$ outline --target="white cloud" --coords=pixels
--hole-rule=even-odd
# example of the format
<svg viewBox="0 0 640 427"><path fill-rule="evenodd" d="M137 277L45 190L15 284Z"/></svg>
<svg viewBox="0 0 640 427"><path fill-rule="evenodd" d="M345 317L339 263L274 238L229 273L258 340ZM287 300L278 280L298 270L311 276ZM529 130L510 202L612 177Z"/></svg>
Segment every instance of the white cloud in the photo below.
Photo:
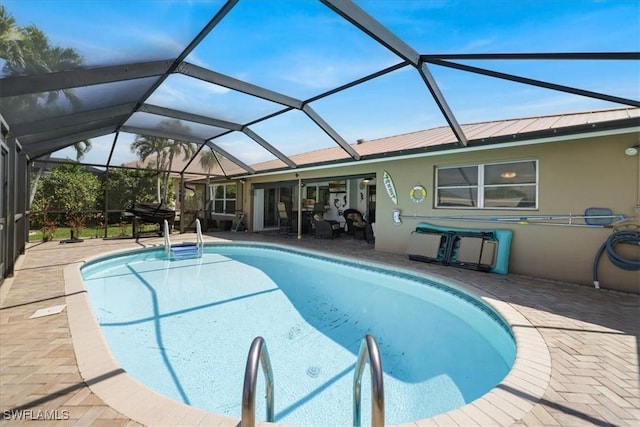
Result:
<svg viewBox="0 0 640 427"><path fill-rule="evenodd" d="M278 68L275 73L281 79L303 87L319 91L323 91L352 81L394 64L401 61L381 60L357 61L352 58L333 58L319 57L307 51L302 51L290 56L285 66Z"/></svg>

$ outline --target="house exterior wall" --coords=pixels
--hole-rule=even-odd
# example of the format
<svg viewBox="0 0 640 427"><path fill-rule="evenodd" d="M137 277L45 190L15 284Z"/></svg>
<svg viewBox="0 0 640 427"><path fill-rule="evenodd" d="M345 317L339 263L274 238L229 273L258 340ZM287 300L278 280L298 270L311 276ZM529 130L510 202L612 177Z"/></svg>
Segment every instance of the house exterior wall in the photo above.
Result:
<svg viewBox="0 0 640 427"><path fill-rule="evenodd" d="M392 176L398 195L398 206L394 205L384 192L378 177L379 194L377 206L376 249L383 252L402 253L406 250L408 236L420 219L405 218L412 215L434 216L491 215L499 216L522 215L552 215L567 214L582 215L587 207L608 207L616 214L633 216L639 197L639 172L640 156L630 157L624 154L624 149L638 143L638 134L628 134L620 136L602 137L473 152L391 162L384 166ZM513 230L509 272L593 286L592 275L594 258L599 248L612 233L612 228L598 228L511 224L498 227L492 223L449 222L424 220L438 225L467 228L504 228ZM434 209L434 172L436 166L461 165L488 162L537 159L539 163L539 210L504 210ZM640 292L640 273L621 269L613 265L604 253L599 263L598 275L601 287L636 293ZM427 201L418 204L409 201L409 190L418 181L428 189ZM616 250L627 259L640 259L640 248L629 245L616 245ZM391 219L391 209L401 209L403 216L402 225L394 225Z"/></svg>
<svg viewBox="0 0 640 427"><path fill-rule="evenodd" d="M299 173L301 179L374 172L376 176L377 192L375 251L405 254L409 237L419 221L443 226L490 229L505 228L513 231L509 268L509 272L561 281L593 286L592 274L595 254L612 232L612 228L575 227L526 224L451 221L420 219L420 216L469 216L486 215L498 217L504 216L559 215L565 214L582 215L587 207L609 207L615 214L636 215L634 223L640 223L635 208L640 202L640 156L626 156L623 150L638 143L638 132L617 135L581 137L571 140L472 151L403 159L393 159L361 165L352 165ZM539 174L538 210L476 209L443 209L434 207L435 167L440 166L457 166L520 160L538 160ZM605 253L600 259L598 273L601 288L640 293L640 272L621 269L612 264ZM385 169L391 175L398 195L398 205L394 204L386 193L382 179ZM417 183L427 188L427 199L420 204L410 201L409 191ZM640 247L618 244L615 250L628 259L640 259ZM292 172L280 176L261 177L260 181L276 181L293 178ZM392 209L400 209L403 216L401 225L393 224ZM246 191L245 206L249 207L251 200Z"/></svg>

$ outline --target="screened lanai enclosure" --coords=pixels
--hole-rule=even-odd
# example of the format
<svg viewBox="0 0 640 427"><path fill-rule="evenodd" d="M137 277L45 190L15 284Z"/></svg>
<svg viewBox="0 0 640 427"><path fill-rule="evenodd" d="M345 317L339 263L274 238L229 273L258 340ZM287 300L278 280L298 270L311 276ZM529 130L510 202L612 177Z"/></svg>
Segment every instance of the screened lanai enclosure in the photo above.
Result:
<svg viewBox="0 0 640 427"><path fill-rule="evenodd" d="M368 1L315 0L276 1L246 0L178 2L158 1L6 1L2 3L0 105L2 132L0 224L2 278L10 274L34 224L41 230L47 220L62 223L82 204L71 199L69 206L56 205L59 174L72 173L81 165L82 182L87 184L82 210L94 225L126 227L127 209L138 203L162 203L182 212L181 227L214 201L232 200L215 191L236 191L231 187L208 186L285 170L296 171L407 153L390 146L386 152L369 154L360 149L358 142L442 126L451 135L445 146L466 148L491 142L464 132L460 124L627 106L639 107L640 37L637 2L530 2Z"/></svg>

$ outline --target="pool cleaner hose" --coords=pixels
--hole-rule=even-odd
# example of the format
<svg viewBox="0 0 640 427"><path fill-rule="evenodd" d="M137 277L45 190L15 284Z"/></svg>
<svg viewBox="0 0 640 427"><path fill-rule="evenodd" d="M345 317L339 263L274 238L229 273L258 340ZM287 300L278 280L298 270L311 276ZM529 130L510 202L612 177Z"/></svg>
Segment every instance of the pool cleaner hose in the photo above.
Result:
<svg viewBox="0 0 640 427"><path fill-rule="evenodd" d="M595 288L599 288L598 273L597 271L600 258L605 250L610 261L616 266L622 269L631 271L636 270L640 270L640 260L631 260L623 258L616 252L614 248L616 244L621 243L640 245L640 229L630 230L632 229L616 229L613 233L602 245L597 252L594 260L593 269L593 280Z"/></svg>

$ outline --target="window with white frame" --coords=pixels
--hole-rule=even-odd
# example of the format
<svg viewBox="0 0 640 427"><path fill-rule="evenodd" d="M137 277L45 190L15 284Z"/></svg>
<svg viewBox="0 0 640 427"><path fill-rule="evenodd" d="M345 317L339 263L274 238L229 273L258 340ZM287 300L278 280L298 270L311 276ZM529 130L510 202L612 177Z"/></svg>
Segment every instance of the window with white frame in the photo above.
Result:
<svg viewBox="0 0 640 427"><path fill-rule="evenodd" d="M214 185L211 189L212 194L211 197L213 209L213 213L228 214L235 214L236 206L236 183L231 184L222 184Z"/></svg>
<svg viewBox="0 0 640 427"><path fill-rule="evenodd" d="M306 198L315 200L316 203L322 206L329 204L329 186L325 184L306 184Z"/></svg>
<svg viewBox="0 0 640 427"><path fill-rule="evenodd" d="M453 167L436 167L435 207L440 208L510 209L537 209L538 197L538 160L532 160L523 161L469 165Z"/></svg>

